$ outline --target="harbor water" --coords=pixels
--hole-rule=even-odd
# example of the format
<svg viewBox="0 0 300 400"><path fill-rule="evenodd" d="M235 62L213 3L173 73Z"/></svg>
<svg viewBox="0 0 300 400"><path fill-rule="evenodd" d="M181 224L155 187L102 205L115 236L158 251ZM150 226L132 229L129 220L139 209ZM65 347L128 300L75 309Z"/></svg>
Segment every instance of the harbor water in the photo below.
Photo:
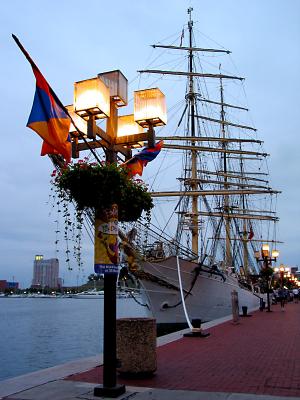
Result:
<svg viewBox="0 0 300 400"><path fill-rule="evenodd" d="M103 342L103 299L45 298L0 298L0 380L6 379L67 362L79 358L89 357L102 352ZM131 297L117 300L117 311L118 317L142 317L148 315L147 308L140 306Z"/></svg>

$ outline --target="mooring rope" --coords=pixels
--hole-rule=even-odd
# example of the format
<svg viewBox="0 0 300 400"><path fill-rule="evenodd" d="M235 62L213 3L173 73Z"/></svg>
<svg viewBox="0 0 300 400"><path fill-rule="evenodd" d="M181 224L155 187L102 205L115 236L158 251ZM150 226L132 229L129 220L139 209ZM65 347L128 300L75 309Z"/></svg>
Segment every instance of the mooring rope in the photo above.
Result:
<svg viewBox="0 0 300 400"><path fill-rule="evenodd" d="M180 290L181 298L182 303L185 316L187 323L191 331L192 331L193 327L190 321L186 308L185 301L184 297L182 284L181 277L179 261L179 257L178 256L176 257L177 261L177 265L178 277Z"/></svg>

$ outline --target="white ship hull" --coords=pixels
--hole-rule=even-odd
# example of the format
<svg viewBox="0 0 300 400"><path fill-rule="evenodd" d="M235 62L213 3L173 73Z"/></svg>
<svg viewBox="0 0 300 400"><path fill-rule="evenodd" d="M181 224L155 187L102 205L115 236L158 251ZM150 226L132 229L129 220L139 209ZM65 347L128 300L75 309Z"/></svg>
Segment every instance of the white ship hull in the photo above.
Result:
<svg viewBox="0 0 300 400"><path fill-rule="evenodd" d="M82 292L71 295L70 297L78 299L104 299L104 291L95 291L91 290L91 291ZM141 296L137 293L136 293L129 291L117 291L116 296L117 299L132 299L133 297L139 301L143 301L142 300Z"/></svg>
<svg viewBox="0 0 300 400"><path fill-rule="evenodd" d="M203 321L207 321L232 314L231 292L235 289L238 293L239 307L246 306L250 309L258 309L260 304L260 296L246 289L240 287L235 276L224 275L225 281L222 276L200 271L195 282L190 295L187 296L185 302L188 314L190 320L195 319L200 319ZM141 283L148 298L151 311L156 320L157 324L173 324L186 323L186 319L184 313L180 295L179 286L176 257L171 257L165 260L153 262L147 262L143 263L143 269L161 280L161 281L170 283L175 288L169 288L158 283L145 279L141 279ZM194 269L197 264L188 261L180 260L181 277L183 289L185 294L189 292L195 275Z"/></svg>
<svg viewBox="0 0 300 400"><path fill-rule="evenodd" d="M82 299L104 299L104 295L102 294L78 294L70 296L73 298Z"/></svg>

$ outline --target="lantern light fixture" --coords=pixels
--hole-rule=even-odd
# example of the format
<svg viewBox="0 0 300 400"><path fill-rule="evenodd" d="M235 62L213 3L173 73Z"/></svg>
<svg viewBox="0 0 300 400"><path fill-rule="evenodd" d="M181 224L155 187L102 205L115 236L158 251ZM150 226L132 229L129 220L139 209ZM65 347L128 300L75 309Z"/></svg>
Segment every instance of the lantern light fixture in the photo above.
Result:
<svg viewBox="0 0 300 400"><path fill-rule="evenodd" d="M118 116L118 124L117 137L130 136L135 136L133 135L144 133L144 129L139 124L134 121L134 116L135 115L132 114L128 115Z"/></svg>
<svg viewBox="0 0 300 400"><path fill-rule="evenodd" d="M74 122L76 126L82 133L82 134L87 135L87 124L86 120L81 117L77 114L75 113L73 105L69 105L65 106L69 114ZM71 121L69 132L73 134L74 136L78 136L78 132L73 123Z"/></svg>
<svg viewBox="0 0 300 400"><path fill-rule="evenodd" d="M92 78L74 83L74 110L78 115L87 120L90 116L94 116L96 119L110 117L110 93L109 89L105 84L99 77Z"/></svg>
<svg viewBox="0 0 300 400"><path fill-rule="evenodd" d="M114 70L106 72L102 73L99 73L98 76L104 83L109 89L110 93L110 97L117 107L127 106L128 102L128 83L127 79L120 70Z"/></svg>
<svg viewBox="0 0 300 400"><path fill-rule="evenodd" d="M149 88L151 89L139 90L134 92L134 120L143 127L147 128L151 126L153 127L157 126L166 125L167 121L167 117L165 95L157 88Z"/></svg>
<svg viewBox="0 0 300 400"><path fill-rule="evenodd" d="M262 247L262 257L268 257L269 255L269 245L267 244L263 244Z"/></svg>
<svg viewBox="0 0 300 400"><path fill-rule="evenodd" d="M272 251L272 258L277 259L279 255L279 251L275 249L273 250Z"/></svg>

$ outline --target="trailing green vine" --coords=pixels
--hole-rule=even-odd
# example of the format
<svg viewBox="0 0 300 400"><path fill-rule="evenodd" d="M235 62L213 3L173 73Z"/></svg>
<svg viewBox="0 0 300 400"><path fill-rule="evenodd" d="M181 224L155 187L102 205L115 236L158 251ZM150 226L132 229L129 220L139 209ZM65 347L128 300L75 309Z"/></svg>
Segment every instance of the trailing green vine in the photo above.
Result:
<svg viewBox="0 0 300 400"><path fill-rule="evenodd" d="M56 205L60 214L64 221L64 240L66 244L66 262L69 270L73 270L70 265L71 241L73 242L73 255L79 268L82 269L81 244L84 218L87 214L92 221L104 209L110 208L114 203L118 204L119 214L119 222L124 223L138 220L141 216L143 212L146 212L145 220L150 224L150 211L153 206L152 198L146 186L142 180L131 178L123 167L116 164L107 164L89 163L88 159L80 160L76 163L70 164L63 169L53 171L51 178L53 203ZM72 212L71 202L76 210ZM56 238L56 246L58 242L58 238Z"/></svg>

